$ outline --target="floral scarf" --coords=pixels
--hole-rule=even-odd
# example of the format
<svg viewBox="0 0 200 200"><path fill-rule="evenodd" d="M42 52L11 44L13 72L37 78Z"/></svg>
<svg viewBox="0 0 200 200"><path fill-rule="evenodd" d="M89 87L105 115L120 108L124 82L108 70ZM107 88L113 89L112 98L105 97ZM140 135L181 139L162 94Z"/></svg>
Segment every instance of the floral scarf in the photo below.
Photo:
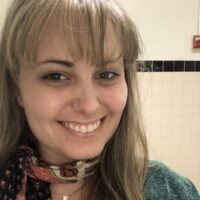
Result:
<svg viewBox="0 0 200 200"><path fill-rule="evenodd" d="M0 174L0 199L3 200L51 200L51 196L49 188L50 183L74 183L81 180L85 179L89 176L93 174L96 168L94 166L98 165L99 160L98 158L87 160L79 161L64 165L57 166L46 163L40 158L38 152L33 150L32 146L23 144L16 149L15 154L11 157L6 166L4 172Z"/></svg>

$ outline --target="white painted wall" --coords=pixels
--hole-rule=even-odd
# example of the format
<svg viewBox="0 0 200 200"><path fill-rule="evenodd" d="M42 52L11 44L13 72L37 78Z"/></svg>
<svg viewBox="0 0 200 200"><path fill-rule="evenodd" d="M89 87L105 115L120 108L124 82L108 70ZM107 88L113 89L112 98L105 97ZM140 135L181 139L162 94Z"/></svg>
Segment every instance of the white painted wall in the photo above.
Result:
<svg viewBox="0 0 200 200"><path fill-rule="evenodd" d="M136 24L141 34L146 49L146 53L144 56L145 59L162 60L200 60L200 50L192 51L192 36L197 33L197 28L198 4L199 0L151 0L153 1L145 0L120 0L122 4L129 13L131 17Z"/></svg>
<svg viewBox="0 0 200 200"><path fill-rule="evenodd" d="M6 13L7 9L8 6L11 1L12 0L0 0L0 28L2 24Z"/></svg>

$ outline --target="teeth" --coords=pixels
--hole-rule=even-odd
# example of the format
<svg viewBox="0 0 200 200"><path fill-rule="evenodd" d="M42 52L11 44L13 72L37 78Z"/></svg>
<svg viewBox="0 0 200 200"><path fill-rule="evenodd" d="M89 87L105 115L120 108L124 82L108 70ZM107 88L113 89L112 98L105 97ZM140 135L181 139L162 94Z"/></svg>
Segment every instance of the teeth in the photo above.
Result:
<svg viewBox="0 0 200 200"><path fill-rule="evenodd" d="M69 124L69 128L71 129L75 129L74 128L73 124ZM66 127L67 127L67 126L66 125Z"/></svg>
<svg viewBox="0 0 200 200"><path fill-rule="evenodd" d="M94 129L94 125L90 124L87 129L88 132L92 132L95 128Z"/></svg>
<svg viewBox="0 0 200 200"><path fill-rule="evenodd" d="M76 132L80 132L78 131L80 130L78 125L76 125L74 129Z"/></svg>
<svg viewBox="0 0 200 200"><path fill-rule="evenodd" d="M86 125L82 125L69 123L63 123L63 125L71 130L72 130L76 132L84 133L88 133L93 131L99 127L101 123L101 120L99 120L94 123Z"/></svg>
<svg viewBox="0 0 200 200"><path fill-rule="evenodd" d="M84 126L82 125L80 129L80 132L85 133L87 132L87 130L86 126Z"/></svg>

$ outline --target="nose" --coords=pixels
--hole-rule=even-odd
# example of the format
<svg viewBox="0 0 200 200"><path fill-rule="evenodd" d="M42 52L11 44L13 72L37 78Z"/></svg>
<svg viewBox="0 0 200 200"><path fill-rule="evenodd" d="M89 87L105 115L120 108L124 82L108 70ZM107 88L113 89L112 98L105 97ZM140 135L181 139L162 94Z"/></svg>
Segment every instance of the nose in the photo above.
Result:
<svg viewBox="0 0 200 200"><path fill-rule="evenodd" d="M99 96L97 89L94 85L90 83L85 83L87 84L81 84L78 86L77 87L76 98L75 96L74 107L75 111L78 112L82 113L86 115L90 115L96 113L100 107Z"/></svg>

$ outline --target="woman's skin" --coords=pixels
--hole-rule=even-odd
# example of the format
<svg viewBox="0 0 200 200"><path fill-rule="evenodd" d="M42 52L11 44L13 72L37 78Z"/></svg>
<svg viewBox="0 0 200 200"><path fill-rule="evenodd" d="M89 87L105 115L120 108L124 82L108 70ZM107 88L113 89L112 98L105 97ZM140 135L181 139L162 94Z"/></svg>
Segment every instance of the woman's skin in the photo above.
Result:
<svg viewBox="0 0 200 200"><path fill-rule="evenodd" d="M118 125L127 100L127 86L125 80L124 67L122 58L114 62L107 65L105 69L98 68L85 59L74 61L70 56L63 33L56 25L56 20L51 20L42 34L41 42L38 45L36 59L37 65L34 67L21 68L19 76L18 89L19 87L18 98L18 102L24 109L30 127L33 133L39 142L39 148L41 155L45 161L54 164L61 164L83 159L93 158L99 155L102 151L105 145L113 135ZM112 39L107 38L106 47L105 51L108 58L110 54L115 54L119 48L119 44L113 39L114 35L110 28L107 32L112 35ZM50 185L55 192L69 194L78 188L82 183L77 184L57 185Z"/></svg>

